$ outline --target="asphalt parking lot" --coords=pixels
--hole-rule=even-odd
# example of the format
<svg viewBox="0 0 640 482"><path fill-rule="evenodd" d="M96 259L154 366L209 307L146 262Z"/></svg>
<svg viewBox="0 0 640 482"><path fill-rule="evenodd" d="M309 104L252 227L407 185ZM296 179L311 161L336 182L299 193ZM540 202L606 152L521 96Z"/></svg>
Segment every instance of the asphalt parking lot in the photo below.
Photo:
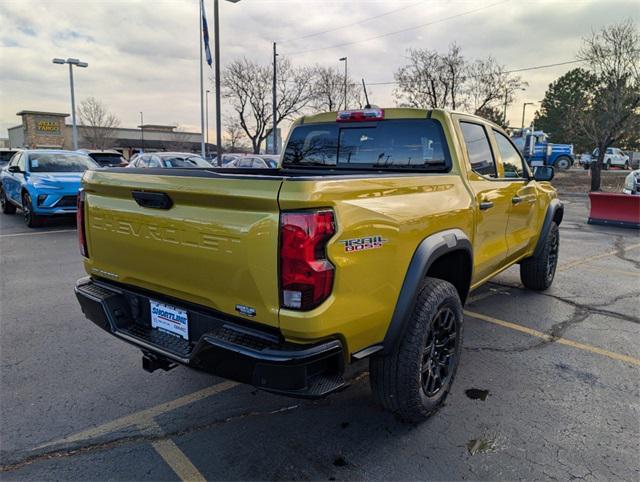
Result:
<svg viewBox="0 0 640 482"><path fill-rule="evenodd" d="M406 425L380 409L370 398L366 363L353 369L351 388L321 401L302 401L275 396L183 368L150 374L142 371L140 351L105 334L83 317L73 294L74 281L83 275L73 221L60 221L38 230L27 229L19 216L0 216L1 313L0 334L1 379L1 479L6 480L104 480L303 479L326 480L359 479L557 479L640 480L640 237L636 231L585 225L588 205L585 196L566 197L565 219L561 227L560 267L551 290L540 294L521 289L517 268L512 268L474 293L466 308L465 349L453 390L443 410L422 425Z"/></svg>

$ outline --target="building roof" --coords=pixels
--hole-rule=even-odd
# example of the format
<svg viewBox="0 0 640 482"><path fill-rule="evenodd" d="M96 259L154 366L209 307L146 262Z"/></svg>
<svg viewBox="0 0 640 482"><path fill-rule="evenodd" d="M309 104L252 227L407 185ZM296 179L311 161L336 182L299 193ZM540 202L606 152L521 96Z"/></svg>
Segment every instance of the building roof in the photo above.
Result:
<svg viewBox="0 0 640 482"><path fill-rule="evenodd" d="M26 110L22 110L18 112L17 111L16 115L21 116L30 114L41 115L55 116L62 117L67 117L71 114L65 113L58 113L52 112L38 111Z"/></svg>

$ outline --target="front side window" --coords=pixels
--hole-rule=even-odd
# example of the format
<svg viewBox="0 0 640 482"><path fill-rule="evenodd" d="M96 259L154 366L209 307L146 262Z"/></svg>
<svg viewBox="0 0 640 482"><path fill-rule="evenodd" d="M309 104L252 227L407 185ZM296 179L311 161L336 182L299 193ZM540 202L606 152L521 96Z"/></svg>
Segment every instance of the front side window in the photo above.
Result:
<svg viewBox="0 0 640 482"><path fill-rule="evenodd" d="M470 163L473 171L484 176L497 177L497 171L493 155L487 134L483 126L477 124L466 122L460 122L460 124Z"/></svg>
<svg viewBox="0 0 640 482"><path fill-rule="evenodd" d="M69 153L40 153L34 152L29 154L29 171L34 173L41 172L83 172L87 170L99 167L92 159L85 155ZM22 156L23 161L25 156Z"/></svg>
<svg viewBox="0 0 640 482"><path fill-rule="evenodd" d="M504 177L509 178L525 178L525 170L522 158L517 150L509 140L508 138L498 131L494 130L494 135L498 148L502 162L504 171Z"/></svg>
<svg viewBox="0 0 640 482"><path fill-rule="evenodd" d="M413 120L393 120L358 123L314 124L298 126L292 132L282 160L283 167L324 166L347 169L373 168L378 169L401 169L422 170L434 172L448 172L451 164L445 137L439 122L432 119L417 119Z"/></svg>

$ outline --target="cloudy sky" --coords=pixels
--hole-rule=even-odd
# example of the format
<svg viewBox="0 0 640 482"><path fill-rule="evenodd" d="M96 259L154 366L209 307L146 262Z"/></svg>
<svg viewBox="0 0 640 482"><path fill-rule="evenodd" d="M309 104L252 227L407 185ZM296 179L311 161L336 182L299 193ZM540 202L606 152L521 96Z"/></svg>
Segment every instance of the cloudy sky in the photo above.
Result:
<svg viewBox="0 0 640 482"><path fill-rule="evenodd" d="M369 84L392 81L394 71L407 60L402 56L410 46L445 51L451 42L457 42L468 59L492 55L509 70L574 60L583 36L592 30L628 18L640 22L640 9L638 0L292 0L242 0L235 4L220 0L222 66L233 58L245 56L259 62L269 63L273 41L278 41L280 53L299 65L318 63L342 68L337 58L348 55L350 72L355 79L365 78ZM75 57L89 63L89 68L78 70L76 76L76 99L96 96L118 115L124 128L139 125L139 112L143 110L145 123L165 124L176 123L190 130L199 131L199 55L198 0L0 0L0 137L7 137L6 129L19 123L15 113L21 109L70 112L67 67L51 64L52 57ZM521 73L530 86L507 113L512 124L520 124L522 102L541 100L549 83L574 66L570 65ZM393 104L393 85L372 85L372 102L382 106ZM212 36L213 0L205 1Z"/></svg>

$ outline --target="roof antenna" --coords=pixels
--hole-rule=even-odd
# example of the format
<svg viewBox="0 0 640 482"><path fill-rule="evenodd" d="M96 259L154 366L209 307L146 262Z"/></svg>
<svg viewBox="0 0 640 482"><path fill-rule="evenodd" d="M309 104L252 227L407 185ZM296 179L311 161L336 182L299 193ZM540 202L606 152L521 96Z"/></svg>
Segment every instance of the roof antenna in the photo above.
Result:
<svg viewBox="0 0 640 482"><path fill-rule="evenodd" d="M369 102L367 91L364 78L362 78L362 84L366 102L365 108L369 109L371 106Z"/></svg>

